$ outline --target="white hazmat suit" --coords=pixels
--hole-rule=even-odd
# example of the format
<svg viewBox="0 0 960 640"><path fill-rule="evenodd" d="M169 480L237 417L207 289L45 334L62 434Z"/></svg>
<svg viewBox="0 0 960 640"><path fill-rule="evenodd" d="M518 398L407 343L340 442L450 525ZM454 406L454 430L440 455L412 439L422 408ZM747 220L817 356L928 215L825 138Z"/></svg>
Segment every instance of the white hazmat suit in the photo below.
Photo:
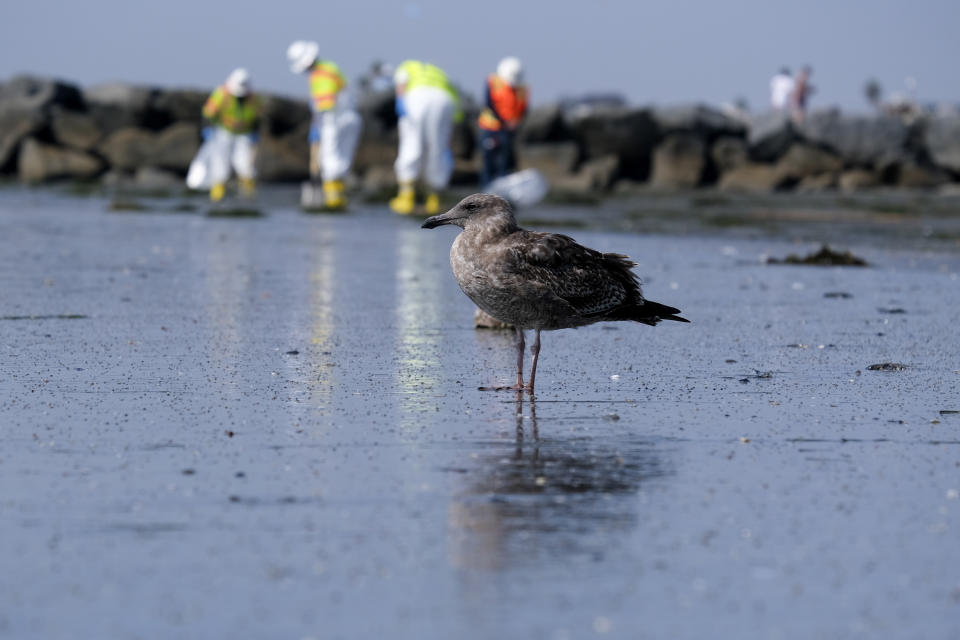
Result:
<svg viewBox="0 0 960 640"><path fill-rule="evenodd" d="M410 183L416 181L422 172L424 182L434 191L443 189L448 185L453 169L453 160L450 143L456 106L451 95L441 88L424 86L412 89L403 96L403 113L398 122L399 145L398 156L394 166L398 183Z"/></svg>

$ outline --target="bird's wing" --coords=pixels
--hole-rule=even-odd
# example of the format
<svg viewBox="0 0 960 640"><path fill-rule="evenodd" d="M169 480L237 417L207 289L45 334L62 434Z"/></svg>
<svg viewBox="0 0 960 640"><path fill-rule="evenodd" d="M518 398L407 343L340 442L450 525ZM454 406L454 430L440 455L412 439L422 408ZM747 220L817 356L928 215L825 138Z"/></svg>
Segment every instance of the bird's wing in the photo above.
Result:
<svg viewBox="0 0 960 640"><path fill-rule="evenodd" d="M511 267L515 274L527 281L536 283L567 304L583 317L601 316L632 298L642 299L639 292L639 283L630 269L635 264L626 257L618 254L605 254L583 246L567 236L559 234L530 232L521 232L516 242L511 244Z"/></svg>

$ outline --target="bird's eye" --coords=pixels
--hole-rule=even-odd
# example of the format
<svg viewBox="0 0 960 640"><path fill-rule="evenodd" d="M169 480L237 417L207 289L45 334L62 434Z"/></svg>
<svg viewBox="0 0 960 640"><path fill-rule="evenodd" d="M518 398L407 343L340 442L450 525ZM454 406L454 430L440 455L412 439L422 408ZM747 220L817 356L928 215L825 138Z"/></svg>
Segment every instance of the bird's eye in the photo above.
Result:
<svg viewBox="0 0 960 640"><path fill-rule="evenodd" d="M464 208L469 211L475 211L478 207L477 203L472 202L464 205Z"/></svg>

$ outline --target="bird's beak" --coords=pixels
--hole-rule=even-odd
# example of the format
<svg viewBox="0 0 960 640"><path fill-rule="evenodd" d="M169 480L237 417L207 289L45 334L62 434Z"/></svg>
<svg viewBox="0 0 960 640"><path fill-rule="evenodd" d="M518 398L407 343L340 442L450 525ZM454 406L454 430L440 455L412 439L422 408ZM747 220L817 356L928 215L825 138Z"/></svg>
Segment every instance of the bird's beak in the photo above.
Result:
<svg viewBox="0 0 960 640"><path fill-rule="evenodd" d="M452 223L453 221L464 217L455 209L454 209L446 213L430 217L425 220L420 228L429 229Z"/></svg>

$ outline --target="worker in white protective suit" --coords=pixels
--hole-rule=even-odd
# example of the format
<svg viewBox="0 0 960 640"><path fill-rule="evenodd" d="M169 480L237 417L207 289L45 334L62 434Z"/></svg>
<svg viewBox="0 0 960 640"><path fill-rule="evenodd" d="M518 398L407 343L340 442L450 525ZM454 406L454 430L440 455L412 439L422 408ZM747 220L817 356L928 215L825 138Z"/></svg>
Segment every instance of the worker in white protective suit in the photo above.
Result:
<svg viewBox="0 0 960 640"><path fill-rule="evenodd" d="M425 211L431 215L440 212L439 192L448 185L453 169L451 139L454 123L463 119L458 93L442 70L434 65L418 61L408 60L399 65L394 74L394 83L397 101L399 148L395 168L399 189L397 196L390 201L390 207L398 214L410 214L415 208L416 181L422 176L427 188Z"/></svg>
<svg viewBox="0 0 960 640"><path fill-rule="evenodd" d="M322 175L325 206L336 209L346 207L344 179L350 170L362 127L362 120L350 103L346 89L347 82L336 63L319 58L319 44L312 41L295 41L288 47L287 55L292 73L307 73L309 78L310 101L313 117L309 135L311 147L310 176Z"/></svg>
<svg viewBox="0 0 960 640"><path fill-rule="evenodd" d="M259 97L252 92L250 75L246 69L238 68L231 73L224 84L213 91L204 105L202 112L205 124L203 129L204 147L198 155L198 160L204 160L202 183L210 185L210 199L215 202L220 201L226 193L226 184L233 170L237 175L242 194L252 197L255 187L255 159L259 125L262 109Z"/></svg>

